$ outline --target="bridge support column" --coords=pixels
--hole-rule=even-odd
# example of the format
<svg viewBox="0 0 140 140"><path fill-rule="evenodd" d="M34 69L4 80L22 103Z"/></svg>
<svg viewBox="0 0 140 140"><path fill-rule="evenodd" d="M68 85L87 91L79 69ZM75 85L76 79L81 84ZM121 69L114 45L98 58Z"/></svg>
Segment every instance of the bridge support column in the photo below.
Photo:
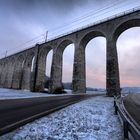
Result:
<svg viewBox="0 0 140 140"><path fill-rule="evenodd" d="M0 88L1 86L1 79L2 75L3 65L1 61L0 68Z"/></svg>
<svg viewBox="0 0 140 140"><path fill-rule="evenodd" d="M21 88L23 89L30 90L31 74L31 71L32 59L31 59L27 57L29 59L27 60L26 61L24 65L23 70L22 82L21 86L22 84Z"/></svg>
<svg viewBox="0 0 140 140"><path fill-rule="evenodd" d="M12 88L12 80L14 72L15 63L11 63L10 65L10 69L8 75L9 79L7 85L8 88Z"/></svg>
<svg viewBox="0 0 140 140"><path fill-rule="evenodd" d="M63 55L62 57L63 53L62 52L58 52L54 51L53 56L52 62L51 73L50 81L49 90L50 93L61 93L63 91L62 80L62 59Z"/></svg>
<svg viewBox="0 0 140 140"><path fill-rule="evenodd" d="M5 84L4 86L6 77L7 70L7 66L8 66L7 62L4 62L3 65L1 75L1 82L0 80L1 84L1 87L5 87Z"/></svg>
<svg viewBox="0 0 140 140"><path fill-rule="evenodd" d="M46 62L46 55L44 55L38 54L38 56L36 55L34 66L35 66L33 71L34 83L33 81L34 84L33 91L37 92L41 92L44 91L45 85L44 86L45 82L45 76Z"/></svg>
<svg viewBox="0 0 140 140"><path fill-rule="evenodd" d="M7 65L5 73L6 77L5 75L4 87L7 88L8 88L9 79L10 77L9 76L10 70L11 72L10 62L7 62Z"/></svg>
<svg viewBox="0 0 140 140"><path fill-rule="evenodd" d="M7 88L11 88L12 84L12 80L14 71L14 66L15 66L13 61L11 60L12 61L8 61L7 64L6 71L4 71L6 76L5 75L4 87Z"/></svg>
<svg viewBox="0 0 140 140"><path fill-rule="evenodd" d="M15 65L12 79L12 88L17 89L21 89L22 75L23 70L22 65L22 61L21 63L18 59L16 63L15 61Z"/></svg>
<svg viewBox="0 0 140 140"><path fill-rule="evenodd" d="M110 96L116 95L120 94L120 85L119 74L118 59L117 53L116 42L115 43L114 39L108 39L107 42L107 69L106 67L107 71L106 69L107 75L106 73L107 77L106 75L107 80L106 78L106 83L107 95Z"/></svg>
<svg viewBox="0 0 140 140"><path fill-rule="evenodd" d="M85 49L84 47L80 47L77 42L75 45L74 63L73 70L73 83L72 81L73 87L73 92L76 93L85 93L86 91L86 82L85 78L86 80L85 75Z"/></svg>

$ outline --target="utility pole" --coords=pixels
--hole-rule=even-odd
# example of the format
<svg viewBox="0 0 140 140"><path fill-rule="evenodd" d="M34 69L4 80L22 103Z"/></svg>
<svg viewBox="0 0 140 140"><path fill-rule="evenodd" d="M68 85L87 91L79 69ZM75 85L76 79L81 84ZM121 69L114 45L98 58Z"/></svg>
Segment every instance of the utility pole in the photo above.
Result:
<svg viewBox="0 0 140 140"><path fill-rule="evenodd" d="M48 32L49 31L46 31L45 42L47 42Z"/></svg>
<svg viewBox="0 0 140 140"><path fill-rule="evenodd" d="M5 58L7 57L7 51L6 49Z"/></svg>

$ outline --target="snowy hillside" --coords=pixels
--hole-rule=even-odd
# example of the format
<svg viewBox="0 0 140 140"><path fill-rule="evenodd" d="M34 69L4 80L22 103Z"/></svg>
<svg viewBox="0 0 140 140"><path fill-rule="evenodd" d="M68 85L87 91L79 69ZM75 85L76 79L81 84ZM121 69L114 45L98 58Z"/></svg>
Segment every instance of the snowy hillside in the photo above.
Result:
<svg viewBox="0 0 140 140"><path fill-rule="evenodd" d="M140 87L123 87L121 91L121 93L128 93L126 94L133 93L140 93Z"/></svg>

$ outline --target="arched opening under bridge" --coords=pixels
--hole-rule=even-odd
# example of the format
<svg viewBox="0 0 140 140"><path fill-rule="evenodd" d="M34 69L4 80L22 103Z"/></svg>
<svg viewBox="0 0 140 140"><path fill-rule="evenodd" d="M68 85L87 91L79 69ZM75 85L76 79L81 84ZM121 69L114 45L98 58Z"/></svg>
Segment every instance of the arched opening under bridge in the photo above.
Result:
<svg viewBox="0 0 140 140"><path fill-rule="evenodd" d="M120 78L120 82L122 90L121 92L140 92L140 77L140 61L139 57L140 51L140 42L139 44L140 36L140 26L138 27L132 27L122 32L119 36L117 40L117 44L118 56L119 64Z"/></svg>

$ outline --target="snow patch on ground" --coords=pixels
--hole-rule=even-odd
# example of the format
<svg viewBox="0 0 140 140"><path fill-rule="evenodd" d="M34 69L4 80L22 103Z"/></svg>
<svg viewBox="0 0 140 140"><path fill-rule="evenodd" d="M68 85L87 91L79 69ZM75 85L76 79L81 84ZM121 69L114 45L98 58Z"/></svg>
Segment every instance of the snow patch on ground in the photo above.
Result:
<svg viewBox="0 0 140 140"><path fill-rule="evenodd" d="M9 99L24 98L38 97L42 96L40 97L49 96L53 96L53 94L41 93L34 93L27 90L16 90L10 89L0 88L0 99Z"/></svg>
<svg viewBox="0 0 140 140"><path fill-rule="evenodd" d="M35 92L31 92L28 90L18 90L10 89L0 88L0 100L8 99L12 99L25 98L41 97L52 96L62 96L69 95L73 95L71 90L64 90L68 93L60 94L53 94L45 93ZM86 93L89 94L100 94L102 93L95 91L97 92L91 91Z"/></svg>
<svg viewBox="0 0 140 140"><path fill-rule="evenodd" d="M76 104L69 106L61 110L44 117L26 125L12 132L1 137L0 136L0 140L53 140L121 140L123 139L122 134L122 127L120 122L118 116L114 115L113 98L109 97L106 97L101 96L97 97L94 97Z"/></svg>
<svg viewBox="0 0 140 140"><path fill-rule="evenodd" d="M31 92L28 90L20 90L10 89L0 88L0 100L7 99L11 99L26 98L39 97L54 96L60 96L69 95L73 95L71 91L68 90L67 93L63 94L51 94L47 93L35 92Z"/></svg>

